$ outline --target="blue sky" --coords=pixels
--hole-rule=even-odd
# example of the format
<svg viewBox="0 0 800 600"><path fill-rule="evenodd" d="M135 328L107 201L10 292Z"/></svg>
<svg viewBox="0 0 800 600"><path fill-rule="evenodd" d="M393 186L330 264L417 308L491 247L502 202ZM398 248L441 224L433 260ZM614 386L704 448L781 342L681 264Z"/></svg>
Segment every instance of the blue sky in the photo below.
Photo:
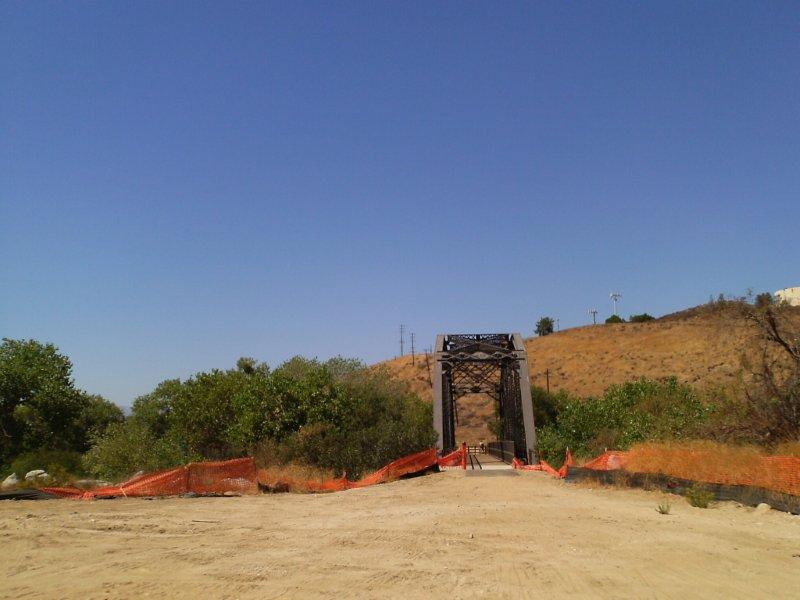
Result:
<svg viewBox="0 0 800 600"><path fill-rule="evenodd" d="M52 341L74 360L77 385L125 405L166 378L233 364L238 356L251 355L274 365L295 354L356 356L371 362L396 355L399 323L427 347L439 331L514 330L529 334L540 315L558 316L562 327L586 324L590 306L610 315L609 291L622 291L621 312L663 314L706 301L712 295L800 285L800 5L791 2L661 3L171 3L5 2L0 14L0 336Z"/></svg>

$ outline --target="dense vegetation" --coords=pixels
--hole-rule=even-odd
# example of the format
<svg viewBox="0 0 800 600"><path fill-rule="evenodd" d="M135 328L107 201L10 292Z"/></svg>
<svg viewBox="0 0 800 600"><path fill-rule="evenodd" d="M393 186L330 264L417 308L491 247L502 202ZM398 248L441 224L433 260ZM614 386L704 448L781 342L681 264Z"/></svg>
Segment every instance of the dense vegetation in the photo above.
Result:
<svg viewBox="0 0 800 600"><path fill-rule="evenodd" d="M576 455L587 457L598 455L606 449L626 449L638 442L671 439L690 439L698 436L708 420L712 409L687 385L678 383L675 378L662 381L645 379L609 387L601 398L576 398L565 392L550 394L538 388L534 390L534 403L540 453L545 460L560 461L568 448Z"/></svg>
<svg viewBox="0 0 800 600"><path fill-rule="evenodd" d="M273 371L252 359L239 359L236 368L199 373L184 381L167 379L148 394L136 399L127 420L114 404L76 389L71 378L72 364L51 345L31 341L4 340L0 353L0 426L2 430L0 462L4 473L15 472L21 477L30 469L43 468L54 474L80 474L86 472L106 478L121 478L139 470L153 470L202 459L220 459L255 454L263 461L299 462L346 473L353 478L405 454L429 447L435 442L430 407L380 369L368 369L358 361L337 358L324 362L294 358Z"/></svg>
<svg viewBox="0 0 800 600"><path fill-rule="evenodd" d="M199 373L185 380L168 380L134 401L130 417L125 418L119 408L101 397L77 389L72 379L72 363L53 346L32 340L3 340L0 350L0 474L19 474L41 467L60 478L87 473L117 480L138 471L165 468L191 461L254 455L262 463L300 463L357 477L396 458L434 445L431 407L381 369L369 368L357 361L339 358L323 362L296 357L273 370L251 358L240 358L235 368ZM758 363L743 363L742 388L700 392L672 378L659 381L646 379L610 386L600 398L578 398L563 392L551 394L535 387L533 399L540 453L547 460L559 462L568 447L577 455L594 456L607 448L625 449L639 442L699 439L772 448L800 441L800 332L789 308L763 299L759 302L719 301L706 308L751 325Z"/></svg>
<svg viewBox="0 0 800 600"><path fill-rule="evenodd" d="M358 361L336 358L324 363L297 357L272 371L252 359L241 359L235 369L199 373L183 382L176 380L165 381L151 393L135 400L130 417L124 422L110 427L96 439L86 458L86 465L93 473L106 477L119 477L139 469L156 469L192 460L227 458L253 454L263 462L297 462L325 468L354 477L381 466L400 456L432 446L435 440L430 406L408 391L405 384L392 380L381 370L367 368Z"/></svg>

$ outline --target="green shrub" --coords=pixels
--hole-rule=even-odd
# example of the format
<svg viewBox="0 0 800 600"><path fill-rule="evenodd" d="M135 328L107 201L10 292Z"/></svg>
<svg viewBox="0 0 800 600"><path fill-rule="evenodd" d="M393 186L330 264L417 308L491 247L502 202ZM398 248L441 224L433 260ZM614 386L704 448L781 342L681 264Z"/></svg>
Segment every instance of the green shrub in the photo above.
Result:
<svg viewBox="0 0 800 600"><path fill-rule="evenodd" d="M625 320L621 317L617 315L613 315L609 317L605 320L606 325L607 324L612 324L625 323Z"/></svg>
<svg viewBox="0 0 800 600"><path fill-rule="evenodd" d="M202 457L191 453L186 448L174 435L156 436L148 426L134 419L130 419L123 423L116 423L109 426L104 433L96 438L94 444L84 457L84 467L92 474L106 479L117 480L124 479L138 471L152 471L174 467Z"/></svg>
<svg viewBox="0 0 800 600"><path fill-rule="evenodd" d="M167 380L150 394L137 399L130 418L123 425L114 424L95 439L95 444L86 456L86 465L93 473L106 477L123 477L136 471L165 468L196 459L221 459L257 453L261 464L293 461L335 470L356 477L406 454L431 447L437 438L432 426L432 407L410 392L406 384L392 379L386 370L366 368L362 363L337 357L325 363L296 357L271 372L251 359L240 360L236 369L199 373L185 381ZM264 456L268 450L275 456Z"/></svg>
<svg viewBox="0 0 800 600"><path fill-rule="evenodd" d="M714 495L705 484L697 483L685 490L685 496L690 505L699 508L708 508L711 503L714 499Z"/></svg>
<svg viewBox="0 0 800 600"><path fill-rule="evenodd" d="M563 406L570 401L571 397L569 393L563 390L555 392L549 392L544 388L533 386L531 390L533 405L535 423L537 427L543 427L555 425L557 416Z"/></svg>
<svg viewBox="0 0 800 600"><path fill-rule="evenodd" d="M540 429L538 437L540 454L547 460L560 460L568 446L576 456L590 457L598 455L607 448L624 450L637 442L694 437L708 418L709 410L688 385L678 383L674 377L663 381L645 379L609 387L601 398L582 399L565 395L558 401L558 411L554 425L546 425Z"/></svg>
<svg viewBox="0 0 800 600"><path fill-rule="evenodd" d="M357 478L402 456L431 447L435 444L436 436L432 426L432 407L409 392L405 384L391 380L388 373L378 370L363 370L352 374L337 383L335 400L329 399L329 406L318 407L307 424L285 438L282 450L284 460L302 462L346 474L352 478Z"/></svg>
<svg viewBox="0 0 800 600"><path fill-rule="evenodd" d="M61 480L73 476L79 476L85 473L82 464L82 456L79 452L66 450L54 450L42 448L19 455L10 464L9 472L13 472L21 479L31 470L42 469L55 478Z"/></svg>
<svg viewBox="0 0 800 600"><path fill-rule="evenodd" d="M641 313L643 314L631 315L628 322L632 323L639 323L651 321L656 320L653 316L647 313Z"/></svg>
<svg viewBox="0 0 800 600"><path fill-rule="evenodd" d="M557 462L564 459L565 454L569 444L569 440L567 436L562 434L556 427L548 425L537 430L537 440L540 459L550 462Z"/></svg>

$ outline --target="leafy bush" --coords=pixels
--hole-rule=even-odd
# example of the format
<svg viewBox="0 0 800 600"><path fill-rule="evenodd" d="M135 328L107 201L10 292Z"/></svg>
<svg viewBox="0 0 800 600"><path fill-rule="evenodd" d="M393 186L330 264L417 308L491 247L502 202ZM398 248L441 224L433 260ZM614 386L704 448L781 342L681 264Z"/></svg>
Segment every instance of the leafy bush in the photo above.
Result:
<svg viewBox="0 0 800 600"><path fill-rule="evenodd" d="M406 384L392 380L387 371L367 368L361 363L337 357L326 363L295 357L272 372L250 359L239 360L236 369L199 373L185 381L169 380L159 385L154 392L135 401L131 416L125 424L111 426L87 455L86 464L93 472L107 477L127 475L136 470L165 468L194 459L207 458L221 459L255 453L262 464L295 462L345 472L353 478L405 454L431 447L436 439L432 425L431 406L409 391Z"/></svg>
<svg viewBox="0 0 800 600"><path fill-rule="evenodd" d="M656 320L653 316L647 313L641 313L643 314L631 315L628 322L632 323L639 323L651 321Z"/></svg>
<svg viewBox="0 0 800 600"><path fill-rule="evenodd" d="M54 450L42 448L19 455L11 463L8 472L14 473L21 479L31 470L42 469L61 480L67 476L76 476L81 475L85 472L82 466L82 455L77 451Z"/></svg>
<svg viewBox="0 0 800 600"><path fill-rule="evenodd" d="M635 443L650 440L689 438L694 437L708 417L709 410L688 385L678 383L675 377L662 381L644 379L620 385L611 385L600 399L581 399L564 395L560 400L555 424L542 427L538 436L540 454L547 460L559 460L568 446L574 454L581 456L595 456L607 448L626 449Z"/></svg>
<svg viewBox="0 0 800 600"><path fill-rule="evenodd" d="M711 503L714 499L714 495L705 484L697 483L685 490L685 496L690 505L699 508L708 508Z"/></svg>
<svg viewBox="0 0 800 600"><path fill-rule="evenodd" d="M567 449L570 447L568 436L564 435L554 426L546 426L541 429L537 428L537 439L539 455L541 459L549 461L556 461L563 460Z"/></svg>
<svg viewBox="0 0 800 600"><path fill-rule="evenodd" d="M612 324L625 323L624 319L617 315L613 315L609 317L605 320L606 325L607 324Z"/></svg>
<svg viewBox="0 0 800 600"><path fill-rule="evenodd" d="M134 419L130 419L123 423L111 424L104 433L96 438L94 445L84 456L84 468L93 475L112 480L124 480L138 471L154 471L173 467L202 458L189 452L181 442L172 435L158 436L146 425Z"/></svg>
<svg viewBox="0 0 800 600"><path fill-rule="evenodd" d="M534 412L535 423L537 427L547 427L555 424L557 416L560 411L562 406L567 403L571 398L568 392L562 390L557 392L549 392L545 389L537 386L532 386L531 390Z"/></svg>
<svg viewBox="0 0 800 600"><path fill-rule="evenodd" d="M433 446L437 437L432 426L432 407L409 392L405 384L392 380L386 371L365 369L351 374L338 383L336 402L322 409L328 414L321 414L318 409L309 422L285 439L283 455L286 460L303 462L347 474L353 479L380 467L399 457Z"/></svg>

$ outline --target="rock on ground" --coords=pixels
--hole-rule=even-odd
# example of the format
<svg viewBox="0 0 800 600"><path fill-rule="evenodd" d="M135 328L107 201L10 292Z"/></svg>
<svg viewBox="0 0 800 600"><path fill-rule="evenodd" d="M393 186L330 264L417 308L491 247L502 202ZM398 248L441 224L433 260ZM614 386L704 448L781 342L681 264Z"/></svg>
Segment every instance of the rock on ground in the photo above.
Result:
<svg viewBox="0 0 800 600"><path fill-rule="evenodd" d="M36 479L42 479L48 476L45 470L40 469L36 469L28 472L25 476L25 481L32 481Z"/></svg>
<svg viewBox="0 0 800 600"><path fill-rule="evenodd" d="M16 488L19 484L19 480L15 473L13 473L3 480L2 484L0 484L0 489L4 490L8 490Z"/></svg>

